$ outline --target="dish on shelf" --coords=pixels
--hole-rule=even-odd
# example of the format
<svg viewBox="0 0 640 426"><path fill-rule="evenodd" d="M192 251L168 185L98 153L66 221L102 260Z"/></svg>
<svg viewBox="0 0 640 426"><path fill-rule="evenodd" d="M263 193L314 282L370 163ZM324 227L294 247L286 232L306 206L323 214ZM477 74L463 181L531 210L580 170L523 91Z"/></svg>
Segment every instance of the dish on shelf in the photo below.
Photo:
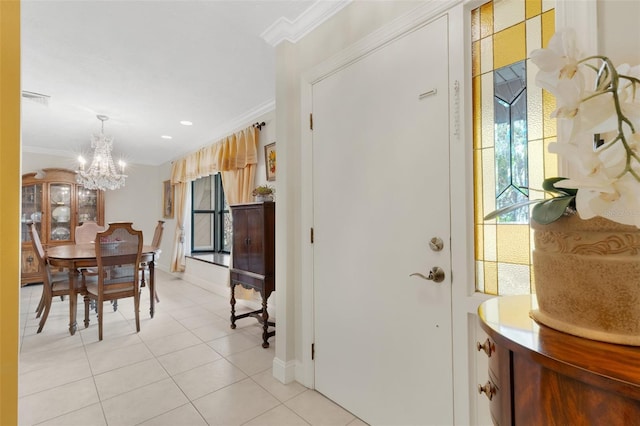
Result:
<svg viewBox="0 0 640 426"><path fill-rule="evenodd" d="M58 222L68 222L70 218L70 208L66 206L60 206L55 208L52 212L52 218Z"/></svg>
<svg viewBox="0 0 640 426"><path fill-rule="evenodd" d="M34 212L34 213L30 215L31 220L34 222L41 222L42 214L41 212Z"/></svg>
<svg viewBox="0 0 640 426"><path fill-rule="evenodd" d="M51 232L51 236L52 240L66 240L70 239L70 230L67 228L61 227L57 227Z"/></svg>
<svg viewBox="0 0 640 426"><path fill-rule="evenodd" d="M51 201L55 204L69 204L70 200L70 193L68 188L56 188L56 190L52 190L51 199Z"/></svg>

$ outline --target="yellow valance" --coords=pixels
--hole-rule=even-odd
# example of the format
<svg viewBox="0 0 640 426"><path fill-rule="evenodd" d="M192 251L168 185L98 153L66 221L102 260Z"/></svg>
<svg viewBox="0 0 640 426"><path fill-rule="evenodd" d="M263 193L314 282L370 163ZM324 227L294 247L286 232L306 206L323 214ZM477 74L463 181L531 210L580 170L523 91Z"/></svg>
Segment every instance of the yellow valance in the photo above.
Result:
<svg viewBox="0 0 640 426"><path fill-rule="evenodd" d="M228 136L213 144L205 147L174 162L172 167L171 180L172 184L185 183L219 172L232 171L243 169L252 164L257 164L258 159L256 129L252 126Z"/></svg>

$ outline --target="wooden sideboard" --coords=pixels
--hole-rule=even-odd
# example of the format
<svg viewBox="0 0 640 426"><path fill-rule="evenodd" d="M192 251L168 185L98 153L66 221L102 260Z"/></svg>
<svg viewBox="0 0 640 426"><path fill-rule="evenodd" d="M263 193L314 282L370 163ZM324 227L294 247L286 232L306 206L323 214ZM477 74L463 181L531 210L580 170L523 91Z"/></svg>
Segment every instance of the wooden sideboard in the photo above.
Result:
<svg viewBox="0 0 640 426"><path fill-rule="evenodd" d="M478 310L481 328L488 334L488 340L476 343L480 356L489 356L489 369L486 382L478 385L478 390L489 398L490 410L494 424L511 425L640 425L640 348L594 341L566 334L538 324L529 317L530 310L537 308L535 296L521 296L507 296L491 299L481 304Z"/></svg>

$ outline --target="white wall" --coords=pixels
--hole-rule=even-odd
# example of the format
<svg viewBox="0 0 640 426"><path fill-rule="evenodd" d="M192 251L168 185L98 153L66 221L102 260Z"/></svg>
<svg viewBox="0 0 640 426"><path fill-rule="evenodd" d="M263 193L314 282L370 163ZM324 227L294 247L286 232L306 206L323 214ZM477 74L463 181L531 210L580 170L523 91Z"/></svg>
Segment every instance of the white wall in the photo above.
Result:
<svg viewBox="0 0 640 426"><path fill-rule="evenodd" d="M599 31L598 44L599 44L598 53L608 56L613 60L614 64L618 65L626 62L632 65L640 64L640 29L638 22L640 19L640 1L634 0L598 0L598 27Z"/></svg>

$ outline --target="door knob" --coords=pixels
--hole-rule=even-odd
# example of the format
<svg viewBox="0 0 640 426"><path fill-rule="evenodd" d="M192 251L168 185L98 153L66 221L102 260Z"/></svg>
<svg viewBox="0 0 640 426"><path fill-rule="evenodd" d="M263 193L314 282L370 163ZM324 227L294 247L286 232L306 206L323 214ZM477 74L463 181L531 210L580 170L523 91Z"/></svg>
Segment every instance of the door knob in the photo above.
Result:
<svg viewBox="0 0 640 426"><path fill-rule="evenodd" d="M437 283L442 282L445 278L445 273L443 269L437 266L434 266L430 271L428 275L426 276L420 273L413 273L409 275L412 276L417 276L423 279L433 281Z"/></svg>
<svg viewBox="0 0 640 426"><path fill-rule="evenodd" d="M444 246L444 243L442 239L438 237L434 237L430 240L429 245L431 249L432 250L437 252L442 250Z"/></svg>

